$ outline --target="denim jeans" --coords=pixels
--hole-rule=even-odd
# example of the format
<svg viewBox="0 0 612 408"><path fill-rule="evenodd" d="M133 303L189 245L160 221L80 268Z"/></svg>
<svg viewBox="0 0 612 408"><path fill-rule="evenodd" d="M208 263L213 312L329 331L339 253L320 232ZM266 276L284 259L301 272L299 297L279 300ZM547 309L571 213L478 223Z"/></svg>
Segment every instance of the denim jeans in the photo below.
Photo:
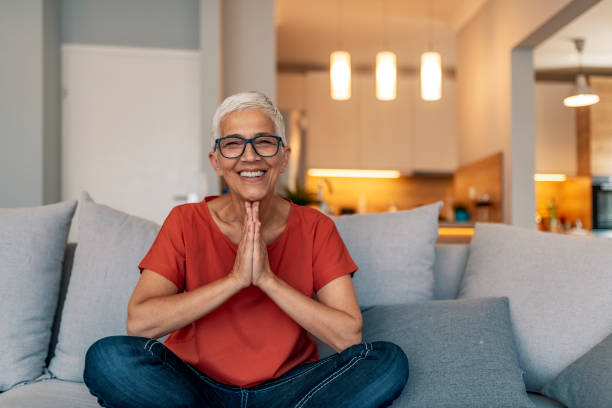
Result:
<svg viewBox="0 0 612 408"><path fill-rule="evenodd" d="M90 347L86 355L84 380L91 393L98 398L99 404L109 408L201 407L246 408L278 408L348 407L352 408L385 407L401 394L408 377L408 361L402 350L393 343L385 342L361 343L318 361L299 365L280 377L249 388L231 386L216 382L181 359L163 344L153 339L129 336L113 336L100 339Z"/></svg>

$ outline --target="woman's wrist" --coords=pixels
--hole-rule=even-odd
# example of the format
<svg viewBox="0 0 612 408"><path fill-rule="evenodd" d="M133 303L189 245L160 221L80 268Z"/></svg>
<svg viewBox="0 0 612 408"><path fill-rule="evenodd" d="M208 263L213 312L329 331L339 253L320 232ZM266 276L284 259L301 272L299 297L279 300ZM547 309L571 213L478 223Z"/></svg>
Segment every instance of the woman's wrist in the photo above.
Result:
<svg viewBox="0 0 612 408"><path fill-rule="evenodd" d="M271 270L272 269L268 269L267 273L266 273L256 282L254 282L254 285L260 288L262 291L267 292L275 284L278 278L276 276Z"/></svg>

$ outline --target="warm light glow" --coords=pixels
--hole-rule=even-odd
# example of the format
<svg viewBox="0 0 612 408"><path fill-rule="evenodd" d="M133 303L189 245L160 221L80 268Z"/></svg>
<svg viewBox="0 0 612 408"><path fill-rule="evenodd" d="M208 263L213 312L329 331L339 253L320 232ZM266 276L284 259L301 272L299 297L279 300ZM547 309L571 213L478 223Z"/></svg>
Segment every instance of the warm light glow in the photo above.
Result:
<svg viewBox="0 0 612 408"><path fill-rule="evenodd" d="M534 175L534 180L537 181L561 182L566 181L567 177L565 174L552 174L538 173Z"/></svg>
<svg viewBox="0 0 612 408"><path fill-rule="evenodd" d="M350 54L346 51L336 51L331 53L330 58L330 77L331 97L335 100L348 100L351 96L351 67Z"/></svg>
<svg viewBox="0 0 612 408"><path fill-rule="evenodd" d="M592 105L599 102L600 98L588 85L586 75L583 73L581 73L576 76L576 86L573 94L565 98L563 102L565 106L570 107L579 107Z"/></svg>
<svg viewBox="0 0 612 408"><path fill-rule="evenodd" d="M456 228L452 227L440 227L438 230L438 235L441 236L473 236L474 232L474 228L466 227L460 227Z"/></svg>
<svg viewBox="0 0 612 408"><path fill-rule="evenodd" d="M420 74L421 82L421 96L423 100L431 101L440 100L442 91L441 89L442 79L441 58L439 53L435 52L424 52L421 57L421 70Z"/></svg>
<svg viewBox="0 0 612 408"><path fill-rule="evenodd" d="M397 80L396 69L396 57L395 53L388 51L383 51L376 54L376 97L380 100L394 100L396 97L396 84Z"/></svg>
<svg viewBox="0 0 612 408"><path fill-rule="evenodd" d="M581 94L577 95L573 95L565 98L563 102L565 106L570 107L579 107L592 105L599 102L600 99L598 95L594 94Z"/></svg>
<svg viewBox="0 0 612 408"><path fill-rule="evenodd" d="M400 172L396 170L371 170L349 169L320 169L312 168L307 171L307 175L317 177L341 177L364 178L400 178Z"/></svg>

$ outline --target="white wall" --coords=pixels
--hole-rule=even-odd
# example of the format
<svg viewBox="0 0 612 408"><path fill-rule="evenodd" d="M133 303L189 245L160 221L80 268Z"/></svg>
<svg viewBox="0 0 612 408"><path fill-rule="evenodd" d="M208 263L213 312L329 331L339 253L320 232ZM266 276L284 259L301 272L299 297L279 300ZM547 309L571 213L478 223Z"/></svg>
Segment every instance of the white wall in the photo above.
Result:
<svg viewBox="0 0 612 408"><path fill-rule="evenodd" d="M535 86L536 140L535 152L536 156L536 173L562 173L572 176L576 175L577 168L576 127L575 112L573 108L565 107L561 101L573 91L574 84L570 82L537 81Z"/></svg>
<svg viewBox="0 0 612 408"><path fill-rule="evenodd" d="M519 178L512 178L512 168L520 167L521 160L525 168L534 168L535 159L532 146L526 153L512 151L512 92L512 49L541 26L557 12L570 2L570 0L543 0L535 2L530 0L489 0L467 24L457 33L457 115L459 158L459 165L467 164L499 151L504 152L504 202L503 209L505 222L528 226L534 225L533 220L513 220L512 212L528 213L535 208L533 193L524 200L520 197L512 197L512 183L534 183L523 175ZM513 210L512 203L521 207Z"/></svg>
<svg viewBox="0 0 612 408"><path fill-rule="evenodd" d="M59 177L60 167L58 143L59 139L59 47L59 14L57 1L32 0L28 1L0 1L0 48L3 52L0 69L0 207L34 206L59 201Z"/></svg>

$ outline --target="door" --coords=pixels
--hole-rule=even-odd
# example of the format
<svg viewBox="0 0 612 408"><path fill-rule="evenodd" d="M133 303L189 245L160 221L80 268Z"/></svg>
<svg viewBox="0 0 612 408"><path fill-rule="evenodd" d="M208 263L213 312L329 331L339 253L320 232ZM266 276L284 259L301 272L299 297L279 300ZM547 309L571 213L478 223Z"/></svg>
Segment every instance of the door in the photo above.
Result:
<svg viewBox="0 0 612 408"><path fill-rule="evenodd" d="M95 46L65 45L62 49L62 80L64 89L62 127L62 200L77 199L82 190L88 191L96 202L154 221L161 224L173 206L188 201L200 201L206 189L200 180L206 178L200 173L201 163L200 99L200 57L197 51ZM75 240L71 230L71 241Z"/></svg>

